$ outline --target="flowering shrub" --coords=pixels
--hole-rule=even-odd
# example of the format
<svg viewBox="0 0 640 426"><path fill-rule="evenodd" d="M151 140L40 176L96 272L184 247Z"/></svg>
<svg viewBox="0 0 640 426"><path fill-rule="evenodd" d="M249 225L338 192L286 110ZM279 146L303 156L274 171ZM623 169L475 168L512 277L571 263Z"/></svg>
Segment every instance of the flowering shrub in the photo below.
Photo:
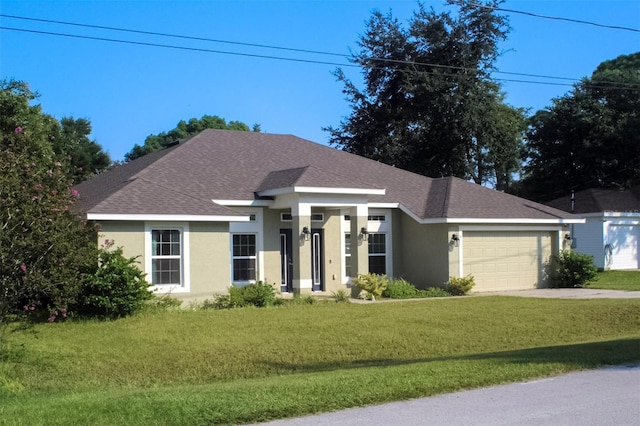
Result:
<svg viewBox="0 0 640 426"><path fill-rule="evenodd" d="M0 327L16 315L53 320L65 318L69 306L74 302L81 282L86 273L95 268L97 253L95 229L80 218L73 207L79 194L73 192L66 167L55 155L51 143L58 135L58 125L54 118L42 113L39 106L32 106L28 104L35 97L24 83L12 81L0 83L0 230Z"/></svg>

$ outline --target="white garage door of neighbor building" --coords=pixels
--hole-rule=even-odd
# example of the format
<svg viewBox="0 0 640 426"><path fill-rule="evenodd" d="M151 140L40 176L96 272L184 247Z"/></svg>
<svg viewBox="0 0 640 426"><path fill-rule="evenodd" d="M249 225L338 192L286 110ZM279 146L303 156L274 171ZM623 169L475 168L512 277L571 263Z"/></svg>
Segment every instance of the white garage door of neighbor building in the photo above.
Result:
<svg viewBox="0 0 640 426"><path fill-rule="evenodd" d="M529 289L545 285L545 278L546 266L552 254L552 233L536 231L519 232L495 231L463 231L463 272L465 276L469 274L474 276L476 285L472 291L491 291Z"/></svg>
<svg viewBox="0 0 640 426"><path fill-rule="evenodd" d="M610 269L636 269L640 268L638 253L638 242L640 239L640 226L634 225L621 225L611 224L608 229L608 238L611 244L611 249L606 253L610 258Z"/></svg>

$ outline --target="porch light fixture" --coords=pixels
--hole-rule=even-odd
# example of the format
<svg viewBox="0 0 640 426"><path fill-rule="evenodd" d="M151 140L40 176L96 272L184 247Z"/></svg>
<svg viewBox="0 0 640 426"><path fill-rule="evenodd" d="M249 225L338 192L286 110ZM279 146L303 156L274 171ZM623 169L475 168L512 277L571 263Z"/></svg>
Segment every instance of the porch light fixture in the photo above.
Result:
<svg viewBox="0 0 640 426"><path fill-rule="evenodd" d="M362 227L360 231L360 235L363 241L368 241L368 238L369 234L366 228L364 227Z"/></svg>
<svg viewBox="0 0 640 426"><path fill-rule="evenodd" d="M565 234L564 240L567 244L571 244L571 243L573 239L570 234Z"/></svg>
<svg viewBox="0 0 640 426"><path fill-rule="evenodd" d="M304 240L305 241L309 241L310 239L311 233L308 227L304 226L302 231L301 236Z"/></svg>
<svg viewBox="0 0 640 426"><path fill-rule="evenodd" d="M457 234L453 234L450 241L450 244L455 245L453 246L457 247L459 246L459 242L460 240Z"/></svg>

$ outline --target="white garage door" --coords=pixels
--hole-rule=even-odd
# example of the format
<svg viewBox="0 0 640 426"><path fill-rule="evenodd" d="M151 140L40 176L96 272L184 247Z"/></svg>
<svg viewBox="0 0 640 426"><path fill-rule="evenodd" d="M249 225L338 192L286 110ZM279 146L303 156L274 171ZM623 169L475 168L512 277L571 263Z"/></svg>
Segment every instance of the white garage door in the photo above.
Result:
<svg viewBox="0 0 640 426"><path fill-rule="evenodd" d="M610 256L610 269L638 269L640 266L638 256L638 243L640 231L640 226L632 225L622 225L610 224L608 231L608 237L611 244Z"/></svg>
<svg viewBox="0 0 640 426"><path fill-rule="evenodd" d="M472 291L491 291L525 289L540 287L546 285L546 266L552 254L552 233L536 231L526 232L515 232L497 231L493 232L463 231L463 275L473 274L476 285Z"/></svg>

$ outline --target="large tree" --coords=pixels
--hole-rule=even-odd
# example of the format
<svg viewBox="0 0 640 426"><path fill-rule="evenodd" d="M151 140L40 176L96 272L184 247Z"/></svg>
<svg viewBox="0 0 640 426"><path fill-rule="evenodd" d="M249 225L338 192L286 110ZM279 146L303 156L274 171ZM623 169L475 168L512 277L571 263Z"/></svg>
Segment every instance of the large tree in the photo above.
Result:
<svg viewBox="0 0 640 426"><path fill-rule="evenodd" d="M344 92L352 106L352 112L337 128L329 127L331 143L347 151L429 176L455 175L482 184L490 182L500 189L505 189L511 184L513 175L519 169L524 121L524 111L506 105L498 84L490 78L498 52L497 46L509 30L507 20L493 9L500 1L479 4L474 1L448 0L449 5L459 5L457 17L447 13L437 13L420 5L406 30L392 15L375 11L367 24L366 31L359 40L360 51L354 55L353 61L362 67L365 85L361 91L340 69L336 73L338 80L344 83Z"/></svg>
<svg viewBox="0 0 640 426"><path fill-rule="evenodd" d="M225 119L218 116L203 115L200 119L192 118L188 121L181 120L174 129L154 135L149 135L142 146L135 144L131 151L125 154L125 161L131 161L142 156L162 149L176 142L190 137L197 134L206 129L220 129L225 130L248 131L260 132L260 124L254 124L251 130L248 125L239 121L230 121L227 123Z"/></svg>
<svg viewBox="0 0 640 426"><path fill-rule="evenodd" d="M110 157L95 140L88 139L92 129L90 121L84 118L75 119L72 117L65 117L60 120L61 130L61 137L55 140L53 144L54 150L59 154L67 158L72 166L71 172L74 183L77 184L89 178L94 175L107 170L111 165L111 161Z"/></svg>
<svg viewBox="0 0 640 426"><path fill-rule="evenodd" d="M95 268L97 264L96 230L80 218L73 208L78 193L72 187L65 159L55 153L52 142L61 137L59 124L54 118L42 112L39 105L30 105L36 97L25 83L15 81L1 81L0 86L0 339L3 325L17 313L26 313L47 315L59 308L65 309L74 302L84 273Z"/></svg>
<svg viewBox="0 0 640 426"><path fill-rule="evenodd" d="M602 62L591 76L576 84L571 92L553 100L550 108L538 111L531 119L526 139L528 159L525 169L525 174L521 182L520 195L539 201L544 201L564 195L571 191L597 187L626 188L640 184L640 52Z"/></svg>

